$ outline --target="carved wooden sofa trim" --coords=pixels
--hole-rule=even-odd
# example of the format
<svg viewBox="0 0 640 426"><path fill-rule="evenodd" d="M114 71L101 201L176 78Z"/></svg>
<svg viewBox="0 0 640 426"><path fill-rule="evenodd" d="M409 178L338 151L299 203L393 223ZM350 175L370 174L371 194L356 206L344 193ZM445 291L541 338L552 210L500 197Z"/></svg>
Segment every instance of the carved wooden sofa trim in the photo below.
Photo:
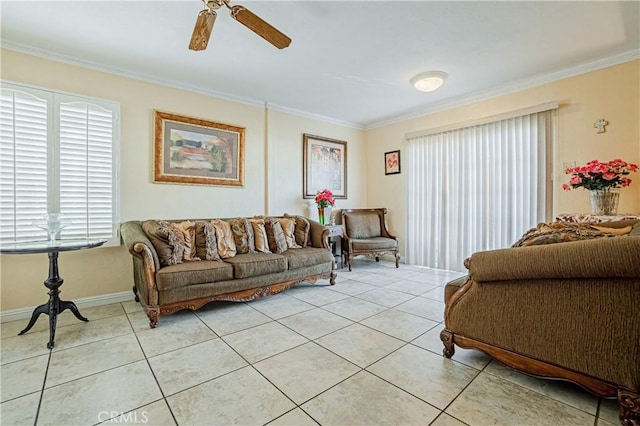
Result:
<svg viewBox="0 0 640 426"><path fill-rule="evenodd" d="M397 238L390 233L388 229L385 216L387 213L387 208L373 208L371 209L345 209L341 210L342 223L344 227L343 244L343 249L346 253L347 264L350 272L352 269L352 263L355 256L365 255L374 257L377 262L381 256L387 254L393 255L395 259L395 267L399 268L399 255Z"/></svg>

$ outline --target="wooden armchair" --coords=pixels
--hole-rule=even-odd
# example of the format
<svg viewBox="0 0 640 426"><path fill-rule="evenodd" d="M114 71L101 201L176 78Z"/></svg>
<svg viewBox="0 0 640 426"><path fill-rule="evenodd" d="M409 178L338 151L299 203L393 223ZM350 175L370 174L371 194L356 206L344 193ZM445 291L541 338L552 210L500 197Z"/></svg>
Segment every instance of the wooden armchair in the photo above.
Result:
<svg viewBox="0 0 640 426"><path fill-rule="evenodd" d="M366 255L375 257L376 261L379 261L379 257L384 254L393 254L395 258L395 264L397 269L399 266L399 259L397 238L389 233L385 218L387 212L387 208L375 208L373 209L345 209L341 210L342 222L344 227L343 246L349 269L351 272L353 257L361 255Z"/></svg>

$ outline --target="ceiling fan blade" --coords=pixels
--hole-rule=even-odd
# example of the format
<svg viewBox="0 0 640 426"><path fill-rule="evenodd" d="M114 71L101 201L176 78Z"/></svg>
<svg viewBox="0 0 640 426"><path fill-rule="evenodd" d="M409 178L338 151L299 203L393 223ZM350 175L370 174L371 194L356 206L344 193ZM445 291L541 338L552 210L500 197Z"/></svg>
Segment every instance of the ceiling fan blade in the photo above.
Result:
<svg viewBox="0 0 640 426"><path fill-rule="evenodd" d="M244 7L242 6L236 5L230 8L231 17L238 21L270 43L279 49L287 48L291 42L290 38Z"/></svg>
<svg viewBox="0 0 640 426"><path fill-rule="evenodd" d="M217 15L215 11L206 9L199 12L197 19L189 45L189 49L196 51L205 50L212 32L212 29Z"/></svg>

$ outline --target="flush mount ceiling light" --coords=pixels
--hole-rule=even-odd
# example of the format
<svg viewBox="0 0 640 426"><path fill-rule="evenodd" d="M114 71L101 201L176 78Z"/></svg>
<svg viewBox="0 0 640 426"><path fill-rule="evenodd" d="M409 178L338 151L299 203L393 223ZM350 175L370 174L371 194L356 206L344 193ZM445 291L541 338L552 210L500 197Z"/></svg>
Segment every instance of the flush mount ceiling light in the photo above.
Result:
<svg viewBox="0 0 640 426"><path fill-rule="evenodd" d="M428 71L417 75L410 79L411 84L418 90L425 92L430 92L435 90L439 88L444 82L448 75L444 72L440 71Z"/></svg>

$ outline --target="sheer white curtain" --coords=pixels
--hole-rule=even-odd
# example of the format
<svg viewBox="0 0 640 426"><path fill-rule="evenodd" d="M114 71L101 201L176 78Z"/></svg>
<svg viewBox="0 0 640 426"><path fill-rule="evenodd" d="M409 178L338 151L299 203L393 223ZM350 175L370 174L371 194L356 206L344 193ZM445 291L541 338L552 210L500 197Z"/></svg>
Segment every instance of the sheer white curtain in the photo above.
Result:
<svg viewBox="0 0 640 426"><path fill-rule="evenodd" d="M464 272L463 260L474 252L510 246L526 231L547 217L549 173L547 159L553 134L553 109L453 130L407 138L407 263Z"/></svg>

